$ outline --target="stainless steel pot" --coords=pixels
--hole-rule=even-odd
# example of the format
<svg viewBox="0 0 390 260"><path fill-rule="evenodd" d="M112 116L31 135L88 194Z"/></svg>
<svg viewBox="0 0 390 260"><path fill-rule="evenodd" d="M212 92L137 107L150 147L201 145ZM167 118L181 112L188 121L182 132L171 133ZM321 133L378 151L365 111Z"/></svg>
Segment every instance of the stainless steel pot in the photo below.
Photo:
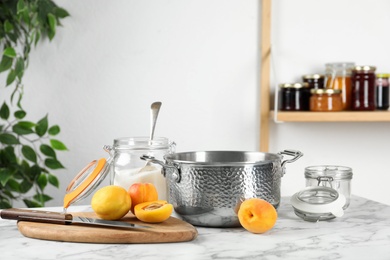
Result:
<svg viewBox="0 0 390 260"><path fill-rule="evenodd" d="M280 203L280 194L281 178L285 172L285 164L293 162L302 156L302 152L291 150L286 150L277 154L254 152L228 151L210 151L188 152L168 154L164 156L165 163L152 157L145 155L140 158L149 162L163 165L163 173L166 178L169 192L169 202L173 204L175 211L186 221L197 226L220 227L235 227L240 225L237 215L240 204L247 198L260 198L270 202L276 209ZM293 156L288 160L283 161L283 155Z"/></svg>

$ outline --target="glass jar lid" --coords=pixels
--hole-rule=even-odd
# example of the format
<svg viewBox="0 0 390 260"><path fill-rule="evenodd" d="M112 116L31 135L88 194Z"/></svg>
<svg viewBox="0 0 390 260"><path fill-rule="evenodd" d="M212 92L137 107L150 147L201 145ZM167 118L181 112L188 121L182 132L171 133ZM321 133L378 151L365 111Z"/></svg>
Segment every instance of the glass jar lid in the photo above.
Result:
<svg viewBox="0 0 390 260"><path fill-rule="evenodd" d="M317 179L320 177L330 177L334 180L349 179L347 180L352 179L353 174L352 172L352 168L344 166L330 165L321 165L317 166L310 166L305 168L305 178L308 178Z"/></svg>
<svg viewBox="0 0 390 260"><path fill-rule="evenodd" d="M124 137L120 138L114 139L113 149L116 150L160 150L169 149L172 144L172 143L169 142L168 138L162 137L154 137L153 140L150 140L150 137Z"/></svg>
<svg viewBox="0 0 390 260"><path fill-rule="evenodd" d="M377 76L375 77L380 78L389 78L390 77L390 73L379 73L375 75Z"/></svg>
<svg viewBox="0 0 390 260"><path fill-rule="evenodd" d="M374 66L370 66L364 65L362 66L356 66L352 69L355 71L359 71L360 72L362 71L367 72L372 72L376 70L376 67Z"/></svg>
<svg viewBox="0 0 390 260"><path fill-rule="evenodd" d="M325 77L324 75L320 74L309 74L307 75L303 75L302 78L304 80L319 79L324 79Z"/></svg>
<svg viewBox="0 0 390 260"><path fill-rule="evenodd" d="M341 90L337 89L312 89L309 91L313 94L326 94L330 95L339 94L341 93Z"/></svg>
<svg viewBox="0 0 390 260"><path fill-rule="evenodd" d="M284 83L279 85L280 88L293 88L297 89L302 88L308 88L309 86L309 84L305 82L301 83Z"/></svg>
<svg viewBox="0 0 390 260"><path fill-rule="evenodd" d="M63 202L63 207L65 211L70 205L79 201L85 198L91 194L100 184L106 177L109 172L109 168L110 160L108 161L104 158L100 158L102 159L92 161L81 170L72 180L67 187Z"/></svg>
<svg viewBox="0 0 390 260"><path fill-rule="evenodd" d="M291 204L296 214L297 215L307 221L317 221L331 219L336 217L340 217L344 215L343 207L346 201L345 197L334 189L328 187L320 186L312 186L304 189L294 194L291 199Z"/></svg>

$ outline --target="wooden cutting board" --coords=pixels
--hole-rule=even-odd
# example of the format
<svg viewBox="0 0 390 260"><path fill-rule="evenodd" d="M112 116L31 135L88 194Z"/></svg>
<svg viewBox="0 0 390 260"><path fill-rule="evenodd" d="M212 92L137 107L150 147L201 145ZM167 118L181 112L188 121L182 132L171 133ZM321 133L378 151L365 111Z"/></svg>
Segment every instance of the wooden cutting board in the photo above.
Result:
<svg viewBox="0 0 390 260"><path fill-rule="evenodd" d="M20 232L27 237L47 240L71 242L94 243L119 243L123 244L130 243L158 243L179 242L190 241L196 238L197 234L196 228L190 224L172 216L167 220L161 223L152 224L140 222L133 214L129 213L120 221L128 221L137 224L150 226L153 228L145 229L125 229L76 224L66 225L43 223L23 221L18 221L17 225ZM96 214L92 212L76 212L78 213L70 213L75 216L79 216L97 218Z"/></svg>

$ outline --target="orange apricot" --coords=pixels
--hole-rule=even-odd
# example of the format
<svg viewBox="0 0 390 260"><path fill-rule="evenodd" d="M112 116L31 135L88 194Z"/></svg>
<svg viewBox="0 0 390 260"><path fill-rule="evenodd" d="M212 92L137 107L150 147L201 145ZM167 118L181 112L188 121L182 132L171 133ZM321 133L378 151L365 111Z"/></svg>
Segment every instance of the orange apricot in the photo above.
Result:
<svg viewBox="0 0 390 260"><path fill-rule="evenodd" d="M154 201L158 200L158 193L156 187L151 183L135 183L130 186L130 187L128 191L132 201L131 209L130 209L133 214L134 214L134 207L138 204L145 202Z"/></svg>
<svg viewBox="0 0 390 260"><path fill-rule="evenodd" d="M276 222L278 215L276 210L273 205L266 201L262 199L257 198L253 198L244 201L241 205L238 214L239 221L242 226L247 230L253 233L264 233L273 228Z"/></svg>
<svg viewBox="0 0 390 260"><path fill-rule="evenodd" d="M161 200L156 200L158 201L146 202L139 204L137 204L134 209L135 213L135 216L140 220L144 222L153 223L157 223L162 222L168 219L172 213L173 211L173 205L168 203L167 201Z"/></svg>

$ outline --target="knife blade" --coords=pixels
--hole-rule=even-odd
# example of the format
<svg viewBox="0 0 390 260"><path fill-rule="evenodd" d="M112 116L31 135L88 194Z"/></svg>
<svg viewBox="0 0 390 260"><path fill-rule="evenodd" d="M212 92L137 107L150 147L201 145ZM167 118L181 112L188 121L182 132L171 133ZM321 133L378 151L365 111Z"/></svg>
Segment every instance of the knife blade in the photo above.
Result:
<svg viewBox="0 0 390 260"><path fill-rule="evenodd" d="M15 220L37 222L57 224L83 224L90 225L111 227L133 229L147 229L152 227L128 222L120 221L115 221L93 218L77 216L67 213L61 213L48 211L38 210L29 210L23 209L12 208L8 209L5 209L0 212L0 217L4 219L10 219Z"/></svg>

